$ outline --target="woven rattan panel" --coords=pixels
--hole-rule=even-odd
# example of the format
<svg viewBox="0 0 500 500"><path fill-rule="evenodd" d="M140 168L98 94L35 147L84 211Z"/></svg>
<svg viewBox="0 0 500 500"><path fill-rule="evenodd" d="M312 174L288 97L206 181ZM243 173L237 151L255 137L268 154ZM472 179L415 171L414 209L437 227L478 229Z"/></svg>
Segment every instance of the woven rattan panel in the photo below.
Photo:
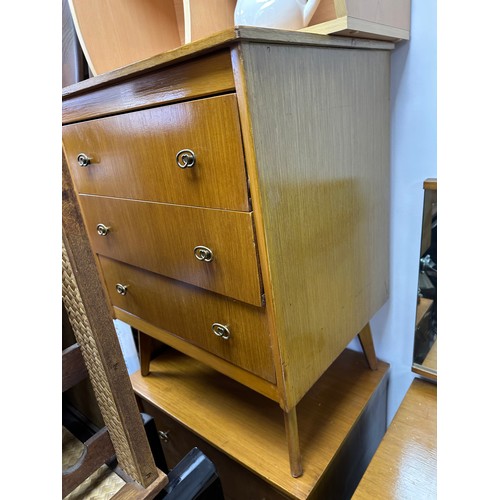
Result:
<svg viewBox="0 0 500 500"><path fill-rule="evenodd" d="M63 243L62 250L62 290L63 300L76 340L80 345L82 353L103 419L108 429L116 454L118 462L122 468L135 480L139 482L140 476L133 459L133 451L129 446L116 404L112 396L111 389L104 370L93 333L90 327L86 312L83 305L80 294L66 249Z"/></svg>
<svg viewBox="0 0 500 500"><path fill-rule="evenodd" d="M91 499L98 500L109 500L126 484L124 480L109 468L107 465L103 464L99 469L92 474L68 495L63 500L87 500ZM62 430L62 465L63 471L76 463L84 451L84 444L63 427Z"/></svg>

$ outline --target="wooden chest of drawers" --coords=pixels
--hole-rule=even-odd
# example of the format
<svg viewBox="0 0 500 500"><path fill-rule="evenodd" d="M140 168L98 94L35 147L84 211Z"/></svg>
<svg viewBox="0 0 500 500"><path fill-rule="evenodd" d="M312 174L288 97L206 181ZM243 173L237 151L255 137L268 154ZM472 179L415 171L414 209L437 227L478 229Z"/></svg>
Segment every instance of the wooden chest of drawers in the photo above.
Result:
<svg viewBox="0 0 500 500"><path fill-rule="evenodd" d="M240 27L63 89L63 149L113 315L141 331L141 339L155 338L207 364L278 403L284 411L293 476L301 473L295 406L381 306L388 297L389 120L389 43ZM363 346L374 357L369 340Z"/></svg>

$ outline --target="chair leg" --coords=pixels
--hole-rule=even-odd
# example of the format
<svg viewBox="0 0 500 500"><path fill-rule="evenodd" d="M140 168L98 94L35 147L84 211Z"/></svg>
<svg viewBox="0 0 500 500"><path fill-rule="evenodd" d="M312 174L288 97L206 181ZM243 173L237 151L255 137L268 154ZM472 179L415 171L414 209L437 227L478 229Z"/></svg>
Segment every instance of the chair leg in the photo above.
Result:
<svg viewBox="0 0 500 500"><path fill-rule="evenodd" d="M184 500L196 498L198 500L223 500L224 498L221 482L214 464L199 449L195 447L168 473L169 483L164 490L165 495L157 498L161 498L165 500Z"/></svg>
<svg viewBox="0 0 500 500"><path fill-rule="evenodd" d="M291 476L295 477L300 477L303 473L299 441L297 418L296 411L296 407L287 412L284 411L285 428L289 454Z"/></svg>
<svg viewBox="0 0 500 500"><path fill-rule="evenodd" d="M375 351L371 329L368 322L363 328L358 335L359 340L366 359L370 369L375 371L377 368L377 359Z"/></svg>

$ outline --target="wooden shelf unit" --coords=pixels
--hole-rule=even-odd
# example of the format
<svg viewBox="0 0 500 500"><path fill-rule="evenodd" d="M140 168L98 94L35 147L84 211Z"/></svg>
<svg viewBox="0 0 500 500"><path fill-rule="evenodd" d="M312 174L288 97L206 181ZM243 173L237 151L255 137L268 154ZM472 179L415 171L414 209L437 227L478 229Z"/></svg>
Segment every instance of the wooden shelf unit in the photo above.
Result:
<svg viewBox="0 0 500 500"><path fill-rule="evenodd" d="M234 25L234 12L237 0L128 0L125 5L123 0L68 0L74 25L89 67L94 76L155 56L163 52L181 47L192 42L202 40L224 31L241 28ZM390 41L408 40L410 36L410 0L322 0L309 24L300 31L311 33Z"/></svg>

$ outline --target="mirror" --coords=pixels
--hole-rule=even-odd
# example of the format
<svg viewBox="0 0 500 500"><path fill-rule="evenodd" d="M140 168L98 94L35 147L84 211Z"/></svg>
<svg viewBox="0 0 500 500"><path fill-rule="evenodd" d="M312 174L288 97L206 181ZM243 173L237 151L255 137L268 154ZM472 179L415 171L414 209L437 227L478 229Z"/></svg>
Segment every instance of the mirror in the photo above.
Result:
<svg viewBox="0 0 500 500"><path fill-rule="evenodd" d="M424 181L424 196L421 241L418 283L412 371L426 378L437 381L437 179L428 179Z"/></svg>

